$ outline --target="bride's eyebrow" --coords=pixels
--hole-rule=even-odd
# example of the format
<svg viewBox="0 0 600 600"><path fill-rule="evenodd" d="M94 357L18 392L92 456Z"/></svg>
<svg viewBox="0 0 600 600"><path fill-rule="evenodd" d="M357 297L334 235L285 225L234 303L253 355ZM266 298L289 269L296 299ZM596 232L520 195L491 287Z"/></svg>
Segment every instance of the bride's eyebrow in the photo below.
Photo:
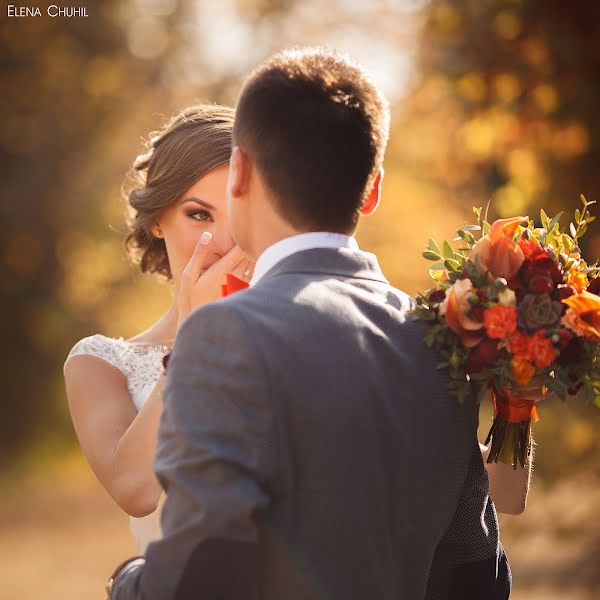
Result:
<svg viewBox="0 0 600 600"><path fill-rule="evenodd" d="M216 211L215 207L209 203L205 201L195 197L189 197L181 200L180 204L181 203L192 201L209 210Z"/></svg>

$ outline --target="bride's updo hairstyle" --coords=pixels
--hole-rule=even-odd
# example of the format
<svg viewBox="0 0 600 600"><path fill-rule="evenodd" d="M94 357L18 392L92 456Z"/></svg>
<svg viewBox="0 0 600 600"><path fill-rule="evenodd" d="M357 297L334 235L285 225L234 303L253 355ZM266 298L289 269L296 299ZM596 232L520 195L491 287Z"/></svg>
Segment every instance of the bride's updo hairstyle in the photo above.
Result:
<svg viewBox="0 0 600 600"><path fill-rule="evenodd" d="M152 230L162 213L174 204L193 184L210 171L229 162L231 151L234 109L226 106L205 104L189 107L169 120L160 131L152 133L146 145L147 151L136 158L130 173L130 182L126 195L129 206L127 219L128 233L125 242L126 249L135 262L139 264L142 271L162 275L168 279L172 278L164 240L154 236Z"/></svg>

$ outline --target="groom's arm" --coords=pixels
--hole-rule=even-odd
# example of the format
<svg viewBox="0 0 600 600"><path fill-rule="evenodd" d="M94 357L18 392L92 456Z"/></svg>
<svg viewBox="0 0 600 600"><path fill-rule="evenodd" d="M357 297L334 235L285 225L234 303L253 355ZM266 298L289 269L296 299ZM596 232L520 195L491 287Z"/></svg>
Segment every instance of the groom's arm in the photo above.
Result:
<svg viewBox="0 0 600 600"><path fill-rule="evenodd" d="M131 562L115 579L111 598L118 600L179 600L222 597L253 598L257 585L257 537L252 513L267 506L268 498L263 486L273 470L271 441L273 420L267 404L267 375L240 318L227 301L198 309L187 319L179 331L169 364L156 460L156 473L167 494L162 514L163 538L149 546L145 561Z"/></svg>

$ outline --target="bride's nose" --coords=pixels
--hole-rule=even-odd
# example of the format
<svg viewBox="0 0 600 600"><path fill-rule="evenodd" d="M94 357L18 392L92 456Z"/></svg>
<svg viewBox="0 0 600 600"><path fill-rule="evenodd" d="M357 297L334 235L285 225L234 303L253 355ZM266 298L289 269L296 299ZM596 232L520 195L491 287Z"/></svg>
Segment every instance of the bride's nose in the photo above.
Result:
<svg viewBox="0 0 600 600"><path fill-rule="evenodd" d="M226 235L218 236L213 236L213 252L219 256L220 258L224 256L235 246L235 242L228 233Z"/></svg>

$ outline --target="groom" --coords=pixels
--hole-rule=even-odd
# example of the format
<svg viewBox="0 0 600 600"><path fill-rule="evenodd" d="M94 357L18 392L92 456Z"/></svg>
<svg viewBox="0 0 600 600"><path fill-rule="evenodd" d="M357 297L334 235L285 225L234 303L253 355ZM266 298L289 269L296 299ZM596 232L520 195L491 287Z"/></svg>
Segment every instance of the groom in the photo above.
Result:
<svg viewBox="0 0 600 600"><path fill-rule="evenodd" d="M387 282L374 255L361 251L353 237L359 215L372 214L379 201L389 117L386 100L362 70L347 59L319 48L280 53L256 69L243 86L236 113L228 197L232 235L244 251L257 261L251 288L194 311L180 329L169 365L155 472L168 494L162 517L163 539L150 545L145 558L132 559L120 566L107 587L114 600L341 600L500 599L508 596L508 570L498 540L496 518L476 437L477 408L473 402L460 406L446 392L447 383L424 344L421 329L408 315L414 301Z"/></svg>

